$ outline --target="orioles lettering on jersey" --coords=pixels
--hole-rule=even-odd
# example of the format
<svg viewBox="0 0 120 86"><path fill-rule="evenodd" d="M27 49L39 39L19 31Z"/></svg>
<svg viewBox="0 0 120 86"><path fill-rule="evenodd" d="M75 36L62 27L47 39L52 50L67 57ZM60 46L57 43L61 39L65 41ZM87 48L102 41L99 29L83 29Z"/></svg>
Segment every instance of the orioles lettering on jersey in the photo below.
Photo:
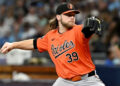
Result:
<svg viewBox="0 0 120 86"><path fill-rule="evenodd" d="M71 49L75 46L73 42L73 41L68 42L66 39L63 44L59 46L59 45L55 47L53 43L51 46L51 48L53 56L55 56L56 59L58 57L67 51Z"/></svg>

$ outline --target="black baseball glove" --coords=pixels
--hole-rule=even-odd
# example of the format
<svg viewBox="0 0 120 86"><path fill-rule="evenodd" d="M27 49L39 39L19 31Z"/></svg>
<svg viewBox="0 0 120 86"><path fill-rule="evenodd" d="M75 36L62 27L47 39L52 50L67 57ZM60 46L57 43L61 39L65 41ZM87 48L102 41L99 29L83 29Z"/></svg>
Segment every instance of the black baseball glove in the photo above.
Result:
<svg viewBox="0 0 120 86"><path fill-rule="evenodd" d="M85 35L86 38L88 38L94 33L98 34L100 37L102 34L104 26L103 21L98 19L99 18L91 17L89 18L87 18L84 22L84 26L82 30L82 31Z"/></svg>

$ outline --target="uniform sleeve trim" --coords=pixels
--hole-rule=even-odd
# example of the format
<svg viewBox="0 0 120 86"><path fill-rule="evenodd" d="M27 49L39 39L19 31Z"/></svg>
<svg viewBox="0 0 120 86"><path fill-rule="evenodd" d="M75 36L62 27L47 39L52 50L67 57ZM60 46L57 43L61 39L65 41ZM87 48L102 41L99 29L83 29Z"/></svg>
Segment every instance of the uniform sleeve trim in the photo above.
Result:
<svg viewBox="0 0 120 86"><path fill-rule="evenodd" d="M37 49L37 38L33 40L33 43L34 49Z"/></svg>

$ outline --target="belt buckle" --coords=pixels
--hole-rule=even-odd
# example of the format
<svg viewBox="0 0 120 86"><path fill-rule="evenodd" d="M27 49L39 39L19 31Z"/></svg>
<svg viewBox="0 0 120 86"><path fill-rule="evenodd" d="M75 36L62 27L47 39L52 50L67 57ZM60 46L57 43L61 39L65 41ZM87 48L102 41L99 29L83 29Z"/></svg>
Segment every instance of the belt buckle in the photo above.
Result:
<svg viewBox="0 0 120 86"><path fill-rule="evenodd" d="M71 81L80 81L81 80L81 76L76 76L72 78L71 77Z"/></svg>

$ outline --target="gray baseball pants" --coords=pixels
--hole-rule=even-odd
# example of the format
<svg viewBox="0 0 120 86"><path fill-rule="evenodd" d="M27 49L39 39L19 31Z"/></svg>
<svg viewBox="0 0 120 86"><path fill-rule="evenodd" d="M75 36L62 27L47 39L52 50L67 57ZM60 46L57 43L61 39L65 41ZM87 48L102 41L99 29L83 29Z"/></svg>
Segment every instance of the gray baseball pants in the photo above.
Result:
<svg viewBox="0 0 120 86"><path fill-rule="evenodd" d="M86 75L84 76L82 76L82 80L73 82L74 81L67 80L60 77L57 79L53 85L54 86L105 86L105 85L100 79L98 75L94 75L89 77Z"/></svg>

